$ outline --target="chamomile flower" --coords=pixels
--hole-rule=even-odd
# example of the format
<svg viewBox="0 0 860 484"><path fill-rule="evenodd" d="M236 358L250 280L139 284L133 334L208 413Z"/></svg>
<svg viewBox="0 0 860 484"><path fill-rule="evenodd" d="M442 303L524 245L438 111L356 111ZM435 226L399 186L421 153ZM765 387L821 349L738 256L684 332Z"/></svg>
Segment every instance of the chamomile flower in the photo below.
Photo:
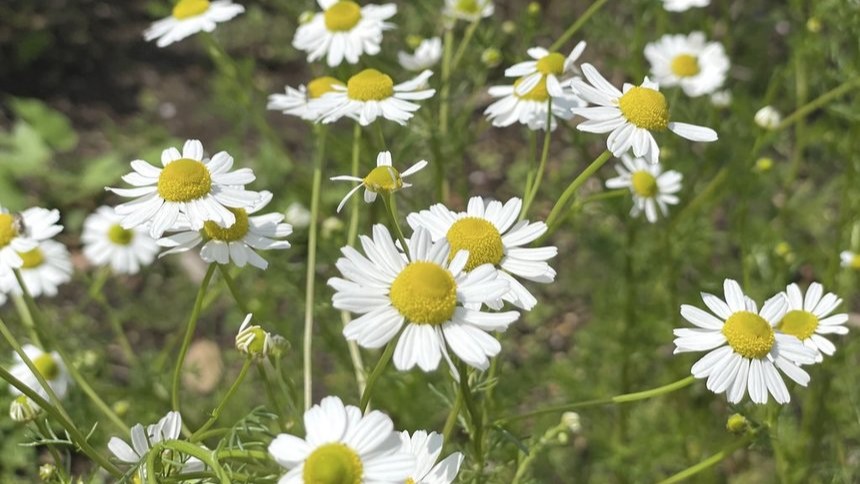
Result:
<svg viewBox="0 0 860 484"><path fill-rule="evenodd" d="M557 125L556 118L569 119L573 117L573 108L583 107L587 104L568 88L563 88L560 95L551 95L548 90L547 77L541 77L533 89L524 94L516 93L522 78L512 85L494 86L489 89L489 94L499 99L487 107L484 113L495 127L506 127L516 123L527 125L530 130L546 130L547 119L550 119L550 130L554 130ZM552 116L548 116L548 109L552 108Z"/></svg>
<svg viewBox="0 0 860 484"><path fill-rule="evenodd" d="M502 345L487 331L502 331L519 317L519 312L488 313L477 309L482 304L497 300L509 292L509 284L491 264L485 264L465 273L470 253L461 250L452 255L447 239L432 242L430 233L420 226L407 242L411 261L394 244L388 230L382 225L374 225L372 239L362 235L361 240L366 256L349 246L342 248L343 257L336 264L344 278L331 278L328 282L336 291L332 301L335 308L362 314L344 327L343 336L366 348L380 348L400 334L393 356L395 367L404 371L417 366L426 372L436 370L443 355L449 363L448 348L467 364L480 370L489 367L489 358L499 354Z"/></svg>
<svg viewBox="0 0 860 484"><path fill-rule="evenodd" d="M311 19L298 27L293 42L294 48L307 52L307 61L312 62L325 56L329 67L336 67L345 60L350 64L357 64L362 54L378 55L384 31L392 29L394 25L385 21L396 14L398 8L392 3L377 6L373 4L362 6L355 2L347 0L316 0L323 11L314 15Z"/></svg>
<svg viewBox="0 0 860 484"><path fill-rule="evenodd" d="M649 223L655 223L660 213L665 217L668 213L668 205L678 204L679 200L675 193L680 192L682 176L679 172L671 170L663 172L660 163L652 164L641 158L633 158L625 154L621 156L622 163L615 166L619 176L606 181L606 187L612 189L629 188L633 198L634 204L630 212L631 216L635 217L644 212Z"/></svg>
<svg viewBox="0 0 860 484"><path fill-rule="evenodd" d="M402 483L407 479L414 466L414 457L400 449L400 440L389 417L382 412L374 410L364 415L356 406L345 406L338 397L328 396L305 412L304 416L305 438L283 433L276 436L267 449L277 463L289 470L278 482L282 484L323 483L331 482L357 484L368 483Z"/></svg>
<svg viewBox="0 0 860 484"><path fill-rule="evenodd" d="M413 471L405 482L415 484L451 484L456 478L463 459L462 453L456 452L451 454L437 464L440 455L443 447L443 437L435 432L428 433L422 429L411 435L405 431L399 434L401 442L401 451L415 456L415 465Z"/></svg>
<svg viewBox="0 0 860 484"><path fill-rule="evenodd" d="M24 261L20 254L28 252L37 248L40 242L51 238L63 230L63 226L57 224L60 218L58 210L52 210L36 207L29 208L18 214L11 213L0 205L0 277L5 272L22 267Z"/></svg>
<svg viewBox="0 0 860 484"><path fill-rule="evenodd" d="M472 22L492 16L494 12L494 3L490 0L446 0L445 7L443 13L444 15L453 19L457 19Z"/></svg>
<svg viewBox="0 0 860 484"><path fill-rule="evenodd" d="M110 266L113 271L118 274L136 274L142 266L146 266L152 263L160 249L154 240L148 234L146 228L139 226L129 229L123 228L121 224L122 217L118 215L112 207L103 206L98 209L85 220L81 239L84 245L83 252L86 258L96 266Z"/></svg>
<svg viewBox="0 0 860 484"><path fill-rule="evenodd" d="M533 60L522 62L514 65L505 70L505 76L520 78L514 91L518 96L525 96L541 83L545 82L545 88L550 96L556 97L565 94L562 85L568 81L561 77L576 70L575 63L586 47L585 41L580 41L567 57L557 52L551 52L541 47L535 47L528 49L527 53Z"/></svg>
<svg viewBox="0 0 860 484"><path fill-rule="evenodd" d="M231 227L236 221L235 214L229 209L248 208L260 199L258 192L245 191L244 185L253 182L256 177L248 167L230 172L234 159L224 151L217 153L210 159L205 157L202 144L197 140L187 140L181 153L175 147L162 151L161 162L164 168L160 169L142 160L131 161L132 172L122 179L136 188L106 188L118 195L136 199L117 206L115 211L123 217L121 224L123 228L130 229L140 225L149 224L150 237L159 238L167 230L174 228L181 213L186 216L192 229L199 230L207 220L224 227Z"/></svg>
<svg viewBox="0 0 860 484"><path fill-rule="evenodd" d="M813 281L804 296L797 284L788 285L784 294L788 302L788 311L777 325L777 329L784 333L795 336L807 346L816 352L816 362L823 362L823 355L831 356L835 353L836 349L832 342L822 336L826 334L838 334L843 335L848 333L848 328L844 325L848 320L848 313L831 314L843 301L831 292L823 295L823 288L821 284Z"/></svg>
<svg viewBox="0 0 860 484"><path fill-rule="evenodd" d="M229 0L179 0L173 8L171 16L153 23L151 27L144 32L145 41L157 40L156 45L163 48L201 31L212 32L216 27L217 23L225 22L244 12L244 7Z"/></svg>
<svg viewBox="0 0 860 484"><path fill-rule="evenodd" d="M841 267L846 268L850 268L854 270L860 270L860 254L857 254L851 251L842 251L840 254Z"/></svg>
<svg viewBox="0 0 860 484"><path fill-rule="evenodd" d="M253 358L262 359L269 355L271 343L273 338L271 334L265 331L258 325L251 325L252 314L247 314L243 322L240 327L235 340L235 345L237 350Z"/></svg>
<svg viewBox="0 0 860 484"><path fill-rule="evenodd" d="M718 42L707 42L703 32L694 32L686 36L681 34L673 35L665 35L657 41L646 45L644 53L651 66L651 72L658 84L664 87L680 86L688 97L696 97L713 93L722 87L730 66L730 62L722 45Z"/></svg>
<svg viewBox="0 0 860 484"><path fill-rule="evenodd" d="M119 461L126 464L135 465L142 463L153 447L159 443L179 439L182 426L182 418L178 411L170 411L156 423L145 427L141 424L136 424L130 429L131 435L131 445L117 437L112 437L108 443L108 449ZM181 456L183 464L181 470L183 472L198 472L204 470L205 466L199 459L193 457ZM145 477L144 466L140 466L139 475ZM176 461L175 454L171 460ZM166 463L167 459L161 462Z"/></svg>
<svg viewBox="0 0 860 484"><path fill-rule="evenodd" d="M313 100L317 99L326 93L332 91L332 86L335 85L345 86L345 84L334 77L324 76L313 79L306 85L301 85L297 88L293 88L289 86L285 87L285 94L271 94L268 99L267 109L281 111L286 115L292 115L308 121L316 121L321 113L314 107Z"/></svg>
<svg viewBox="0 0 860 484"><path fill-rule="evenodd" d="M761 108L755 113L754 118L755 123L760 127L767 130L773 130L782 122L782 114L773 106L768 105Z"/></svg>
<svg viewBox="0 0 860 484"><path fill-rule="evenodd" d="M815 363L816 352L808 348L794 336L783 333L775 329L786 313L788 304L784 295L780 294L766 301L760 312L752 300L744 295L739 284L733 280L727 279L724 283L725 301L714 295L702 293L703 301L713 314L687 304L681 306L681 315L697 328L674 329L676 352L709 351L706 355L694 364L691 371L692 375L700 379L707 378L707 388L716 394L726 392L729 403L739 403L747 392L754 403L766 404L770 393L779 404L789 403L790 396L779 371L802 386L807 386L810 376L797 365Z"/></svg>
<svg viewBox="0 0 860 484"><path fill-rule="evenodd" d="M413 55L403 51L398 52L398 63L405 69L412 71L422 71L428 69L438 63L442 56L442 40L438 37L434 37L429 39L423 39L415 50Z"/></svg>
<svg viewBox="0 0 860 484"><path fill-rule="evenodd" d="M393 168L391 154L385 150L377 155L377 166L364 178L349 176L340 176L330 177L331 181L351 181L360 183L346 194L336 209L338 214L351 196L362 187L365 187L364 198L366 203L373 203L379 193L388 194L411 186L411 184L404 182L403 179L423 169L428 163L424 160L420 160L402 173Z"/></svg>
<svg viewBox="0 0 860 484"><path fill-rule="evenodd" d="M158 245L169 248L161 256L187 251L206 241L200 251L201 258L208 263L227 264L231 262L241 268L247 264L265 270L269 263L258 254L256 250L284 250L290 247L289 241L281 240L292 233L292 228L289 224L283 223L284 213L273 213L256 216L250 216L262 210L272 199L272 193L264 190L257 201L247 208L233 208L229 209L235 217L235 223L227 229L211 221L205 221L201 230L193 230L185 217L181 216L177 226L179 232L157 240Z"/></svg>
<svg viewBox="0 0 860 484"><path fill-rule="evenodd" d="M19 270L23 281L28 291L33 297L44 296L52 297L56 295L58 287L70 280L73 269L70 255L66 247L61 243L51 240L44 240L33 249L18 254L23 262ZM0 274L0 290L14 294L22 294L22 290L12 271Z"/></svg>
<svg viewBox="0 0 860 484"><path fill-rule="evenodd" d="M424 71L412 80L395 85L391 77L375 69L366 69L351 77L345 86L333 85L332 90L314 101L314 106L322 113L321 122L330 123L346 116L358 121L363 127L373 123L379 116L404 125L421 106L411 101L428 99L435 94L435 90L426 88L427 81L433 74L428 70Z"/></svg>
<svg viewBox="0 0 860 484"><path fill-rule="evenodd" d="M691 8L700 7L705 7L710 4L710 0L663 0L664 10L678 12L685 11Z"/></svg>
<svg viewBox="0 0 860 484"><path fill-rule="evenodd" d="M721 109L726 108L730 106L732 102L732 92L726 89L726 90L717 91L711 94L710 97L711 104L715 107Z"/></svg>
<svg viewBox="0 0 860 484"><path fill-rule="evenodd" d="M574 90L585 100L598 106L582 108L575 108L573 112L588 119L576 127L581 131L596 133L610 133L607 140L607 148L617 157L631 149L636 157L643 157L653 164L659 162L659 147L651 131L662 131L668 128L680 136L693 141L711 142L717 140L717 133L710 128L684 123L669 121L669 107L657 84L652 82L646 77L642 85L636 86L625 84L622 92L609 83L591 64L582 64L582 70L590 85L577 78L572 81Z"/></svg>
<svg viewBox="0 0 860 484"><path fill-rule="evenodd" d="M547 228L543 222L517 221L523 202L518 198L512 198L503 204L498 201L486 201L481 197L471 197L465 212L455 212L440 204L407 216L407 221L413 229L426 228L434 241L445 241L449 244L451 253L456 254L460 251L468 252L469 256L464 271L471 271L485 264L491 265L498 270L500 278L509 282L509 290L501 296L501 300L488 301L492 308L500 308L503 299L524 310L531 310L538 301L520 282L517 278L542 283L553 282L557 272L546 262L557 255L557 248L552 246L527 248L523 246L534 241L546 232Z"/></svg>
<svg viewBox="0 0 860 484"><path fill-rule="evenodd" d="M72 380L65 365L57 352L46 352L31 344L24 344L22 348L25 354L58 398L63 399L67 393ZM42 386L35 375L17 353L14 354L15 362L10 370L11 374L44 399L49 400L48 392ZM18 389L10 385L10 393L15 396L23 394Z"/></svg>

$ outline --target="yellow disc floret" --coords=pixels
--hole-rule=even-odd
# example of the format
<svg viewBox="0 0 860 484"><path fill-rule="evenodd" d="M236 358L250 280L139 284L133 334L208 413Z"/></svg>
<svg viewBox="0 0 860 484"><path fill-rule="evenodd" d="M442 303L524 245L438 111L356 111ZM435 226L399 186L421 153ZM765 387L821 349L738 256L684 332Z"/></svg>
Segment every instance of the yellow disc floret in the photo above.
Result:
<svg viewBox="0 0 860 484"><path fill-rule="evenodd" d="M184 158L172 162L165 167L159 177L157 187L159 195L165 200L173 202L186 202L200 198L209 193L211 189L211 176L208 169L201 161Z"/></svg>
<svg viewBox="0 0 860 484"><path fill-rule="evenodd" d="M21 253L17 253L23 261L22 269L30 269L35 268L41 266L44 262L44 255L40 248L37 247L31 250Z"/></svg>
<svg viewBox="0 0 860 484"><path fill-rule="evenodd" d="M479 266L487 263L495 265L499 264L504 255L504 248L499 231L494 225L485 219L474 217L467 217L459 220L453 224L447 232L446 237L450 245L451 259L460 250L469 250L469 258L464 270L470 271Z"/></svg>
<svg viewBox="0 0 860 484"><path fill-rule="evenodd" d="M134 237L134 231L125 229L119 224L114 224L109 228L108 233L108 239L113 243L117 245L121 245L125 246L130 245Z"/></svg>
<svg viewBox="0 0 860 484"><path fill-rule="evenodd" d="M802 310L790 310L784 317L777 326L783 333L789 334L794 336L801 340L805 340L813 335L819 324L819 320L815 315L810 312Z"/></svg>
<svg viewBox="0 0 860 484"><path fill-rule="evenodd" d="M856 270L860 270L860 254L855 254L857 255L853 255L850 261L850 266L851 268Z"/></svg>
<svg viewBox="0 0 860 484"><path fill-rule="evenodd" d="M699 74L700 68L697 57L689 54L680 54L673 59L671 63L671 69L672 73L679 77L691 77Z"/></svg>
<svg viewBox="0 0 860 484"><path fill-rule="evenodd" d="M456 292L457 288L455 280L449 271L434 263L421 261L417 261L409 264L403 269L391 285L390 294L391 303L400 313L412 323L421 324L439 325L450 320L455 310L457 301Z"/></svg>
<svg viewBox="0 0 860 484"><path fill-rule="evenodd" d="M390 166L377 166L365 177L363 183L365 187L374 192L393 192L402 188L403 184L401 176L397 170Z"/></svg>
<svg viewBox="0 0 860 484"><path fill-rule="evenodd" d="M60 370L59 366L52 355L49 353L43 353L32 360L33 364L41 375L47 380L54 380L59 376Z"/></svg>
<svg viewBox="0 0 860 484"><path fill-rule="evenodd" d="M307 84L307 89L309 98L316 99L329 92L333 91L333 86L337 85L340 86L344 86L344 83L334 77L328 76L323 76L314 79Z"/></svg>
<svg viewBox="0 0 860 484"><path fill-rule="evenodd" d="M652 198L658 194L658 186L656 178L649 172L644 170L632 172L631 181L631 186L634 193L644 198Z"/></svg>
<svg viewBox="0 0 860 484"><path fill-rule="evenodd" d="M326 27L329 31L342 32L349 31L357 25L361 19L361 8L357 3L350 1L339 1L327 9L324 13L324 20Z"/></svg>
<svg viewBox="0 0 860 484"><path fill-rule="evenodd" d="M177 19L181 20L200 15L208 10L210 6L209 0L180 0L174 7L172 11L172 16Z"/></svg>
<svg viewBox="0 0 860 484"><path fill-rule="evenodd" d="M18 230L15 218L12 214L6 213L0 213L0 248L4 247L10 244L13 239L18 235Z"/></svg>
<svg viewBox="0 0 860 484"><path fill-rule="evenodd" d="M659 131L664 130L668 127L669 119L668 105L663 94L656 90L647 87L637 86L629 89L618 101L620 109L625 118L637 127L653 131Z"/></svg>
<svg viewBox="0 0 860 484"><path fill-rule="evenodd" d="M517 79L514 83L514 95L520 99L541 102L547 102L549 99L549 95L546 80L546 76L542 76L537 85L525 94L520 95L516 93L517 86L521 83L524 78Z"/></svg>
<svg viewBox="0 0 860 484"><path fill-rule="evenodd" d="M731 348L737 353L746 358L755 359L763 358L769 353L775 342L774 330L766 320L753 312L745 311L740 311L732 314L727 320L722 328L722 332Z"/></svg>
<svg viewBox="0 0 860 484"><path fill-rule="evenodd" d="M308 457L305 461L302 475L304 483L313 484L361 484L363 475L363 464L358 454L344 443L329 443L317 447Z"/></svg>
<svg viewBox="0 0 860 484"><path fill-rule="evenodd" d="M347 93L349 98L360 101L380 101L389 98L394 94L393 85L393 81L391 77L375 69L365 69L349 79L347 85Z"/></svg>
<svg viewBox="0 0 860 484"><path fill-rule="evenodd" d="M561 54L553 52L543 57L537 61L537 69L541 74L548 75L548 74L561 75L564 71L565 57Z"/></svg>
<svg viewBox="0 0 860 484"><path fill-rule="evenodd" d="M458 0L455 7L456 10L464 13L471 14L476 14L480 12L481 6L478 0Z"/></svg>
<svg viewBox="0 0 860 484"><path fill-rule="evenodd" d="M204 222L204 232L208 238L224 242L232 242L242 240L249 231L249 220L246 210L239 208L229 208L227 209L235 215L235 222L232 226L225 228L212 221L208 221Z"/></svg>

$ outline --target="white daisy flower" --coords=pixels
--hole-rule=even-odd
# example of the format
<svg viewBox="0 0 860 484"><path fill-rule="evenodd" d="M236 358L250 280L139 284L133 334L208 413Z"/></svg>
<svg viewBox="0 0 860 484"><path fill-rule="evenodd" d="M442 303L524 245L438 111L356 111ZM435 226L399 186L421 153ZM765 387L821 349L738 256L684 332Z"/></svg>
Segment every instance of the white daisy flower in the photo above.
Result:
<svg viewBox="0 0 860 484"><path fill-rule="evenodd" d="M442 56L442 40L438 37L434 37L429 39L423 39L415 50L414 55L403 51L398 51L398 62L404 69L412 71L422 71L428 69L438 63Z"/></svg>
<svg viewBox="0 0 860 484"><path fill-rule="evenodd" d="M782 114L774 107L769 105L763 107L756 112L754 116L754 122L760 127L769 130L775 129L782 121Z"/></svg>
<svg viewBox="0 0 860 484"><path fill-rule="evenodd" d="M841 267L846 268L850 268L856 270L860 270L860 254L857 254L851 251L842 251L840 254Z"/></svg>
<svg viewBox="0 0 860 484"><path fill-rule="evenodd" d="M0 205L0 276L12 269L21 268L24 262L20 254L35 250L41 241L48 240L63 230L63 226L57 224L60 218L58 210L52 210L36 207L29 208L18 214L11 213Z"/></svg>
<svg viewBox="0 0 860 484"><path fill-rule="evenodd" d="M152 263L160 249L153 238L149 237L147 229L141 226L130 229L123 228L121 224L122 217L116 213L112 207L103 206L98 209L85 220L81 239L84 245L83 252L86 258L96 266L110 266L113 271L118 274L135 274L139 271L141 266L146 266Z"/></svg>
<svg viewBox="0 0 860 484"><path fill-rule="evenodd" d="M575 64L576 60L580 57L586 46L585 41L580 41L566 58L559 52L551 52L541 47L535 47L528 49L527 53L533 60L522 62L514 65L505 70L505 76L519 78L515 91L518 96L525 96L541 83L545 82L545 88L550 96L557 97L565 94L562 86L570 80L560 78L565 74L569 74L577 70Z"/></svg>
<svg viewBox="0 0 860 484"><path fill-rule="evenodd" d="M293 40L293 47L308 53L307 61L312 62L325 56L329 67L337 67L344 60L350 64L357 64L362 54L375 55L379 53L384 31L392 29L394 25L385 21L395 15L397 11L396 5L392 3L381 5L368 4L362 7L358 3L347 0L316 0L323 11L314 15L309 21L299 26Z"/></svg>
<svg viewBox="0 0 860 484"><path fill-rule="evenodd" d="M426 89L427 81L432 75L432 71L426 70L410 81L395 85L391 77L375 69L365 69L349 79L346 86L333 85L332 90L312 102L312 106L321 113L321 122L330 123L347 116L357 121L363 126L371 125L379 116L404 125L421 106L410 101L427 99L435 95L435 89Z"/></svg>
<svg viewBox="0 0 860 484"><path fill-rule="evenodd" d="M494 3L490 0L446 0L445 7L443 13L446 17L472 22L476 21L482 18L490 17L494 12Z"/></svg>
<svg viewBox="0 0 860 484"><path fill-rule="evenodd" d="M666 11L672 11L676 12L685 11L691 8L701 7L705 7L710 4L710 0L663 0L663 6Z"/></svg>
<svg viewBox="0 0 860 484"><path fill-rule="evenodd" d="M217 23L225 22L244 12L244 7L229 0L179 0L173 8L171 16L155 22L144 33L145 41L152 41L157 39L157 46L162 48L186 38L201 31L210 32L214 31Z"/></svg>
<svg viewBox="0 0 860 484"><path fill-rule="evenodd" d="M284 222L284 213L272 213L256 216L251 216L264 208L272 200L272 193L264 190L257 201L248 208L233 208L229 209L235 217L235 223L227 229L211 221L204 222L202 230L192 230L185 216L181 217L177 225L179 232L157 240L158 245L169 248L161 256L188 251L206 240L200 251L201 258L208 263L227 264L231 262L240 268L248 264L263 270L268 267L268 262L259 255L255 250L284 250L290 247L289 241L281 240L292 233L292 227Z"/></svg>
<svg viewBox="0 0 860 484"><path fill-rule="evenodd" d="M814 281L807 290L805 297L796 283L788 285L784 294L788 302L787 312L778 324L777 329L784 333L797 337L808 347L816 352L816 362L823 362L823 355L831 356L835 353L836 349L832 342L820 335L831 334L843 335L848 333L848 328L844 325L848 320L848 313L831 314L843 301L831 292L823 295L823 286Z"/></svg>
<svg viewBox="0 0 860 484"><path fill-rule="evenodd" d="M327 92L331 92L333 85L345 86L345 84L334 77L327 76L323 76L314 79L306 85L301 85L297 88L293 88L289 86L285 87L286 94L271 94L268 99L267 109L281 111L286 115L292 115L308 121L316 121L321 113L314 106L313 100L317 99Z"/></svg>
<svg viewBox="0 0 860 484"><path fill-rule="evenodd" d="M131 445L117 437L112 437L108 443L108 449L122 463L133 465L138 465L142 463L152 448L159 443L179 439L182 427L182 419L180 413L172 410L155 424L148 425L144 428L142 424L136 424L130 429L131 437ZM203 471L205 466L198 458L183 456L183 464L181 470L186 473ZM145 477L144 469L143 465L139 470L139 476ZM172 455L172 460L176 459L177 455Z"/></svg>
<svg viewBox="0 0 860 484"><path fill-rule="evenodd" d="M229 208L248 208L260 199L260 193L245 190L243 186L255 180L254 174L248 167L230 172L234 159L224 151L215 154L211 159L204 157L203 145L197 140L187 140L181 153L174 147L163 151L161 161L164 168L160 169L142 160L131 161L133 171L122 179L136 188L106 188L121 196L136 199L117 206L115 211L123 217L122 227L128 229L149 223L150 237L159 238L166 231L174 228L181 213L186 216L192 229L200 230L206 221L212 221L223 227L230 227L237 221Z"/></svg>
<svg viewBox="0 0 860 484"><path fill-rule="evenodd" d="M630 212L631 216L636 217L643 212L650 223L656 223L660 212L664 217L668 215L668 205L679 204L679 199L675 194L681 190L682 173L672 170L663 173L660 163L652 164L641 158L632 158L626 154L621 156L622 164L616 164L615 168L620 176L606 180L606 187L612 189L629 188L633 198L634 204Z"/></svg>
<svg viewBox="0 0 860 484"><path fill-rule="evenodd" d="M70 255L66 247L61 243L51 240L44 240L31 250L18 254L24 264L19 268L22 279L32 297L45 296L52 297L57 294L58 286L70 281L73 269ZM0 274L0 291L21 295L22 290L14 274L10 271Z"/></svg>
<svg viewBox="0 0 860 484"><path fill-rule="evenodd" d="M609 83L591 64L582 64L582 70L590 85L577 78L572 81L574 89L584 100L597 105L593 107L575 108L573 112L588 119L576 127L581 131L596 133L610 133L607 140L607 148L617 157L631 149L636 157L643 157L654 164L659 161L659 147L651 132L668 129L685 138L694 141L711 142L717 140L717 133L710 128L689 124L669 121L669 107L664 96L659 90L659 86L646 78L641 86L625 84L622 92Z"/></svg>
<svg viewBox="0 0 860 484"><path fill-rule="evenodd" d="M464 271L471 271L485 264L493 265L499 271L499 278L509 282L509 290L501 296L501 300L489 301L490 306L497 309L501 307L503 299L524 310L531 310L537 303L536 298L519 282L518 278L540 283L554 282L556 272L546 261L557 255L557 248L552 246L528 248L524 246L536 240L546 232L547 228L544 222L517 221L522 205L521 198L512 198L504 204L498 201L486 201L481 197L471 197L465 212L455 212L440 204L433 205L429 209L407 215L407 221L414 230L425 227L434 241L448 241L451 253L468 252L469 256Z"/></svg>
<svg viewBox="0 0 860 484"><path fill-rule="evenodd" d="M723 85L730 66L730 62L722 45L718 42L707 42L703 32L694 32L686 36L681 34L663 36L657 41L646 45L644 53L651 66L651 72L658 84L664 87L680 86L688 97L696 97L713 93Z"/></svg>
<svg viewBox="0 0 860 484"><path fill-rule="evenodd" d="M58 353L52 352L48 353L31 344L24 344L22 348L27 357L32 363L59 399L63 399L66 395L71 384L71 379L65 364ZM17 353L14 353L14 365L9 370L11 374L44 399L49 400L48 392L42 387L37 378ZM10 393L15 396L23 394L18 389L10 385Z"/></svg>
<svg viewBox="0 0 860 484"><path fill-rule="evenodd" d="M440 455L443 447L443 437L435 432L428 433L422 429L411 435L405 431L399 434L401 442L401 451L415 456L415 467L406 482L413 484L452 484L456 478L463 459L463 454L459 452L453 453L437 464Z"/></svg>
<svg viewBox="0 0 860 484"><path fill-rule="evenodd" d="M509 292L509 283L488 263L466 273L464 269L469 259L468 251L460 251L451 257L447 240L432 242L430 233L421 226L407 242L411 261L395 245L385 225L374 225L372 239L364 235L360 238L366 257L350 246L341 249L345 257L338 260L337 265L344 278L330 278L328 284L336 290L333 300L334 308L361 314L343 329L344 336L364 347L372 349L382 347L402 331L393 355L395 368L405 371L417 366L426 372L436 370L443 355L449 363L448 347L466 364L482 370L489 366L489 358L499 354L502 345L487 331L503 331L518 318L519 312L488 313L480 310L480 305L497 300Z"/></svg>
<svg viewBox="0 0 860 484"><path fill-rule="evenodd" d="M546 130L550 97L551 99L552 116L550 118L550 130L555 130L557 125L556 118L569 119L573 117L573 108L583 107L587 104L569 89L562 88L562 93L557 96L549 94L545 77L541 78L536 86L530 91L522 95L517 93L521 78L512 85L490 87L489 92L490 96L501 98L488 106L484 112L495 127L506 127L518 122L533 130Z"/></svg>
<svg viewBox="0 0 860 484"><path fill-rule="evenodd" d="M732 102L732 96L731 91L727 90L718 91L711 94L710 97L711 104L715 107L720 108L726 108L730 106Z"/></svg>
<svg viewBox="0 0 860 484"><path fill-rule="evenodd" d="M304 439L290 434L279 434L268 447L269 453L277 463L289 470L278 482L282 484L323 483L331 482L356 484L365 483L403 483L414 467L414 456L401 451L399 435L394 432L391 418L379 411L371 411L364 416L356 406L345 406L338 397L328 396L305 412L304 421L306 435Z"/></svg>
<svg viewBox="0 0 860 484"><path fill-rule="evenodd" d="M707 388L716 394L726 392L729 403L739 403L747 392L754 403L766 404L770 393L779 404L789 403L790 396L778 369L795 382L803 386L808 384L810 376L797 365L814 364L816 353L805 346L795 337L775 330L775 326L782 320L789 305L782 293L766 301L760 312L756 303L744 295L739 284L733 280L727 279L724 283L725 301L711 294L702 293L703 302L716 316L691 305L681 305L681 315L698 328L674 329L676 352L709 351L706 355L694 364L691 371L692 375L700 379L707 378Z"/></svg>
<svg viewBox="0 0 860 484"><path fill-rule="evenodd" d="M360 183L347 193L338 206L337 210L338 214L351 196L363 186L365 188L364 199L367 204L375 201L378 193L391 193L413 186L403 181L403 179L423 169L428 163L424 160L419 161L402 173L398 172L392 165L392 158L390 152L384 151L378 154L376 166L366 177L362 178L344 175L331 177L331 181L351 181Z"/></svg>

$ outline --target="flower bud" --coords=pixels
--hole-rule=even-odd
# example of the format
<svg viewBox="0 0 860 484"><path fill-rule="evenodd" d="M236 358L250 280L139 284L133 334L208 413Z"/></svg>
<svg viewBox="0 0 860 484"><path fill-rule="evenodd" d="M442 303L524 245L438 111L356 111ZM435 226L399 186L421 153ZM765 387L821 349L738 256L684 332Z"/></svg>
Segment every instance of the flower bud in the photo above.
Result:
<svg viewBox="0 0 860 484"><path fill-rule="evenodd" d="M757 111L754 117L755 123L760 127L769 130L773 130L779 125L782 120L781 114L772 106L768 105L763 107Z"/></svg>
<svg viewBox="0 0 860 484"><path fill-rule="evenodd" d="M527 11L528 15L533 16L538 16L541 12L542 9L540 3L534 1L529 3L527 7Z"/></svg>
<svg viewBox="0 0 860 484"><path fill-rule="evenodd" d="M483 51L481 55L481 60L484 65L490 68L494 68L501 64L502 58L502 54L498 49L494 48L488 48Z"/></svg>
<svg viewBox="0 0 860 484"><path fill-rule="evenodd" d="M566 412L562 415L561 422L573 433L578 433L581 429L581 422L580 415L575 412Z"/></svg>
<svg viewBox="0 0 860 484"><path fill-rule="evenodd" d="M248 314L243 322L235 339L235 343L237 350L253 358L261 358L265 357L268 349L269 334L257 325L249 325L252 315Z"/></svg>
<svg viewBox="0 0 860 484"><path fill-rule="evenodd" d="M772 158L766 157L762 157L757 159L755 164L754 171L758 173L764 173L769 171L773 168L774 162Z"/></svg>
<svg viewBox="0 0 860 484"><path fill-rule="evenodd" d="M729 417L726 426L727 430L733 433L738 434L744 433L748 430L749 426L749 422L743 415L736 413Z"/></svg>
<svg viewBox="0 0 860 484"><path fill-rule="evenodd" d="M20 395L14 399L10 405L10 409L9 413L12 420L21 423L33 422L38 416L40 412L40 408L25 395Z"/></svg>
<svg viewBox="0 0 860 484"><path fill-rule="evenodd" d="M54 464L47 463L40 466L38 472L40 477L44 482L48 482L53 481L57 474L57 470Z"/></svg>

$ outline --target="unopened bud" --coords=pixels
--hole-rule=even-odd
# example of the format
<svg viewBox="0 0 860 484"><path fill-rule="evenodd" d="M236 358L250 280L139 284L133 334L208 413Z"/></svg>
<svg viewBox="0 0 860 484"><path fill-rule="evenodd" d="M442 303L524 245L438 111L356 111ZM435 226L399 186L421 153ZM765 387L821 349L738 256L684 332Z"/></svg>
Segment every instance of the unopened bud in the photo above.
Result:
<svg viewBox="0 0 860 484"><path fill-rule="evenodd" d="M530 16L536 16L540 14L542 9L540 3L533 1L528 4L527 11Z"/></svg>
<svg viewBox="0 0 860 484"><path fill-rule="evenodd" d="M253 358L261 358L265 356L268 348L269 335L259 325L249 325L252 315L248 314L243 322L235 339L236 348L241 352Z"/></svg>
<svg viewBox="0 0 860 484"><path fill-rule="evenodd" d="M38 472L40 477L44 482L48 482L53 481L57 474L57 467L53 464L47 463L40 466Z"/></svg>
<svg viewBox="0 0 860 484"><path fill-rule="evenodd" d="M562 416L561 420L564 425L568 427L571 432L576 433L581 430L581 422L580 415L575 412L565 412Z"/></svg>
<svg viewBox="0 0 860 484"><path fill-rule="evenodd" d="M731 432L736 434L740 434L746 432L749 426L748 420L742 415L736 413L729 417L726 426L727 430Z"/></svg>
<svg viewBox="0 0 860 484"><path fill-rule="evenodd" d="M773 168L774 162L772 158L766 157L762 157L757 159L755 164L754 171L760 173L764 173L769 171Z"/></svg>
<svg viewBox="0 0 860 484"><path fill-rule="evenodd" d="M490 68L496 67L501 64L502 58L502 54L498 49L494 48L487 48L482 52L481 56L481 60L484 65Z"/></svg>
<svg viewBox="0 0 860 484"><path fill-rule="evenodd" d="M821 31L822 25L821 20L816 17L812 17L807 20L806 26L807 30L812 33L817 33Z"/></svg>
<svg viewBox="0 0 860 484"><path fill-rule="evenodd" d="M781 114L772 106L767 105L757 111L754 117L755 123L760 127L769 130L773 130L779 125L782 120Z"/></svg>
<svg viewBox="0 0 860 484"><path fill-rule="evenodd" d="M421 43L423 39L421 36L415 35L411 35L407 36L406 41L407 45L413 50L417 48Z"/></svg>
<svg viewBox="0 0 860 484"><path fill-rule="evenodd" d="M10 405L10 409L9 413L12 420L21 423L25 423L33 421L39 416L40 408L25 395L20 395L14 399Z"/></svg>

